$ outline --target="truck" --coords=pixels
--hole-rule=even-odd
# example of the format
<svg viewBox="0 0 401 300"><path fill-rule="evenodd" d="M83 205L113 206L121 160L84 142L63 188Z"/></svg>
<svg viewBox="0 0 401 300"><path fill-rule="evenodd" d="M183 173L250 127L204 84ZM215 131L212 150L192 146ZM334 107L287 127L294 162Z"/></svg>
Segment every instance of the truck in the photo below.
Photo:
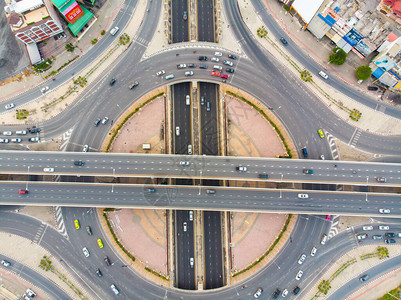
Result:
<svg viewBox="0 0 401 300"><path fill-rule="evenodd" d="M308 174L313 174L313 170L311 169L305 169L304 168L303 173Z"/></svg>

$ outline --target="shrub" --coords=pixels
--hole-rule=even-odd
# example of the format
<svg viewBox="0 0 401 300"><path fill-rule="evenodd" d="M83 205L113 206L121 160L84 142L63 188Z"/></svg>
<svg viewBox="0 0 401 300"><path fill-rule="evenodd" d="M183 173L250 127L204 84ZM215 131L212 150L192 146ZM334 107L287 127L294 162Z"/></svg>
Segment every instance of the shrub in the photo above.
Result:
<svg viewBox="0 0 401 300"><path fill-rule="evenodd" d="M102 36L105 35L106 31L105 33L105 30L102 30L101 33Z"/></svg>
<svg viewBox="0 0 401 300"><path fill-rule="evenodd" d="M92 45L96 44L98 40L96 38L91 41Z"/></svg>
<svg viewBox="0 0 401 300"><path fill-rule="evenodd" d="M372 72L371 68L368 66L361 66L357 68L356 73L356 77L360 80L367 80L371 74Z"/></svg>
<svg viewBox="0 0 401 300"><path fill-rule="evenodd" d="M73 43L70 43L65 46L65 47L68 52L73 52L75 48L72 44Z"/></svg>

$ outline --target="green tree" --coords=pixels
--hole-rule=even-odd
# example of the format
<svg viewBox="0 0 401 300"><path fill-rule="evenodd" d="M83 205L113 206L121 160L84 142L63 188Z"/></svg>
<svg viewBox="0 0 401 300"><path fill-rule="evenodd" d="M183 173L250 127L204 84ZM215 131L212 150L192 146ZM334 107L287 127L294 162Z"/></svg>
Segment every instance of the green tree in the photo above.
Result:
<svg viewBox="0 0 401 300"><path fill-rule="evenodd" d="M357 68L356 73L356 77L360 80L367 80L371 74L372 72L371 68L368 66L361 66Z"/></svg>
<svg viewBox="0 0 401 300"><path fill-rule="evenodd" d="M333 49L333 55L332 53L329 57L329 62L337 65L341 65L345 62L347 55L345 51L338 47L337 47Z"/></svg>
<svg viewBox="0 0 401 300"><path fill-rule="evenodd" d="M75 47L70 43L65 46L65 47L68 52L73 52Z"/></svg>

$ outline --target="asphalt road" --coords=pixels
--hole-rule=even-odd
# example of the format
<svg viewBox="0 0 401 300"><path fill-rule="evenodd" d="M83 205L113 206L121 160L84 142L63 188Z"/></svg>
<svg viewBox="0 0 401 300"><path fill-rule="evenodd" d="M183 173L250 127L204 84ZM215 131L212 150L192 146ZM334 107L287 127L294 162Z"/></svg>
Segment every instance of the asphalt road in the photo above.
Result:
<svg viewBox="0 0 401 300"><path fill-rule="evenodd" d="M215 42L215 15L214 0L204 0L202 1L197 1L197 19L198 41Z"/></svg>
<svg viewBox="0 0 401 300"><path fill-rule="evenodd" d="M218 85L211 83L200 83L199 88L200 100L203 96L204 100L204 105L199 105L200 109L201 123L201 153L207 155L211 155L215 156L219 154L218 143L217 115L218 109L217 110L218 89ZM208 112L207 108L209 104L210 109Z"/></svg>
<svg viewBox="0 0 401 300"><path fill-rule="evenodd" d="M188 1L171 1L171 29L172 43L186 42L189 41L189 16ZM183 16L185 11L187 12L187 20L184 20Z"/></svg>

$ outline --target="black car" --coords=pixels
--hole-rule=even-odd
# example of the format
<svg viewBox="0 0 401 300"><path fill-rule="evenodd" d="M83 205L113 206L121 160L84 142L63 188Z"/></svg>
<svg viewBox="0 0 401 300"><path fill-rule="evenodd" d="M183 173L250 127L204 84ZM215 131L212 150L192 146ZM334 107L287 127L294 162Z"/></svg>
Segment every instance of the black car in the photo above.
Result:
<svg viewBox="0 0 401 300"><path fill-rule="evenodd" d="M199 65L199 68L203 69L207 69L208 68L207 65Z"/></svg>
<svg viewBox="0 0 401 300"><path fill-rule="evenodd" d="M385 233L385 237L388 238L394 238L396 235L393 233Z"/></svg>
<svg viewBox="0 0 401 300"><path fill-rule="evenodd" d="M105 256L104 259L105 262L107 266L110 266L111 264L111 262L109 258L107 257L109 256Z"/></svg>
<svg viewBox="0 0 401 300"><path fill-rule="evenodd" d="M208 60L207 56L199 56L199 60L202 61L207 61Z"/></svg>
<svg viewBox="0 0 401 300"><path fill-rule="evenodd" d="M279 289L276 289L272 296L274 298L272 299L277 299L279 296L281 292Z"/></svg>
<svg viewBox="0 0 401 300"><path fill-rule="evenodd" d="M98 119L95 120L94 125L96 128L98 126L101 121L102 120L98 118Z"/></svg>
<svg viewBox="0 0 401 300"><path fill-rule="evenodd" d="M101 273L100 269L96 269L96 273L98 277L102 277L102 271Z"/></svg>
<svg viewBox="0 0 401 300"><path fill-rule="evenodd" d="M368 90L375 91L379 90L378 89L378 87L374 86L368 86Z"/></svg>
<svg viewBox="0 0 401 300"><path fill-rule="evenodd" d="M393 239L387 239L386 238L385 243L390 244L396 243L397 242Z"/></svg>
<svg viewBox="0 0 401 300"><path fill-rule="evenodd" d="M364 282L368 280L369 278L370 277L366 274L362 276L358 279L362 282Z"/></svg>
<svg viewBox="0 0 401 300"><path fill-rule="evenodd" d="M32 127L34 128L27 128L27 129L31 134L38 133L41 131L40 128Z"/></svg>
<svg viewBox="0 0 401 300"><path fill-rule="evenodd" d="M295 295L297 295L300 291L301 290L298 286L294 288L293 293Z"/></svg>
<svg viewBox="0 0 401 300"><path fill-rule="evenodd" d="M281 37L280 40L284 45L288 45L288 43L285 38Z"/></svg>
<svg viewBox="0 0 401 300"><path fill-rule="evenodd" d="M115 84L116 80L117 79L112 78L110 82L110 85L113 86Z"/></svg>
<svg viewBox="0 0 401 300"><path fill-rule="evenodd" d="M266 179L270 176L267 174L262 174L264 173L260 174L257 176L260 178L262 178Z"/></svg>
<svg viewBox="0 0 401 300"><path fill-rule="evenodd" d="M229 53L228 58L235 60L236 60L236 56L231 54L230 55Z"/></svg>
<svg viewBox="0 0 401 300"><path fill-rule="evenodd" d="M77 161L74 161L74 165L79 166L83 166L85 163L81 160Z"/></svg>
<svg viewBox="0 0 401 300"><path fill-rule="evenodd" d="M192 63L187 65L189 66L187 67L192 68L196 68L197 65Z"/></svg>
<svg viewBox="0 0 401 300"><path fill-rule="evenodd" d="M225 70L230 73L234 73L234 69L228 68Z"/></svg>

